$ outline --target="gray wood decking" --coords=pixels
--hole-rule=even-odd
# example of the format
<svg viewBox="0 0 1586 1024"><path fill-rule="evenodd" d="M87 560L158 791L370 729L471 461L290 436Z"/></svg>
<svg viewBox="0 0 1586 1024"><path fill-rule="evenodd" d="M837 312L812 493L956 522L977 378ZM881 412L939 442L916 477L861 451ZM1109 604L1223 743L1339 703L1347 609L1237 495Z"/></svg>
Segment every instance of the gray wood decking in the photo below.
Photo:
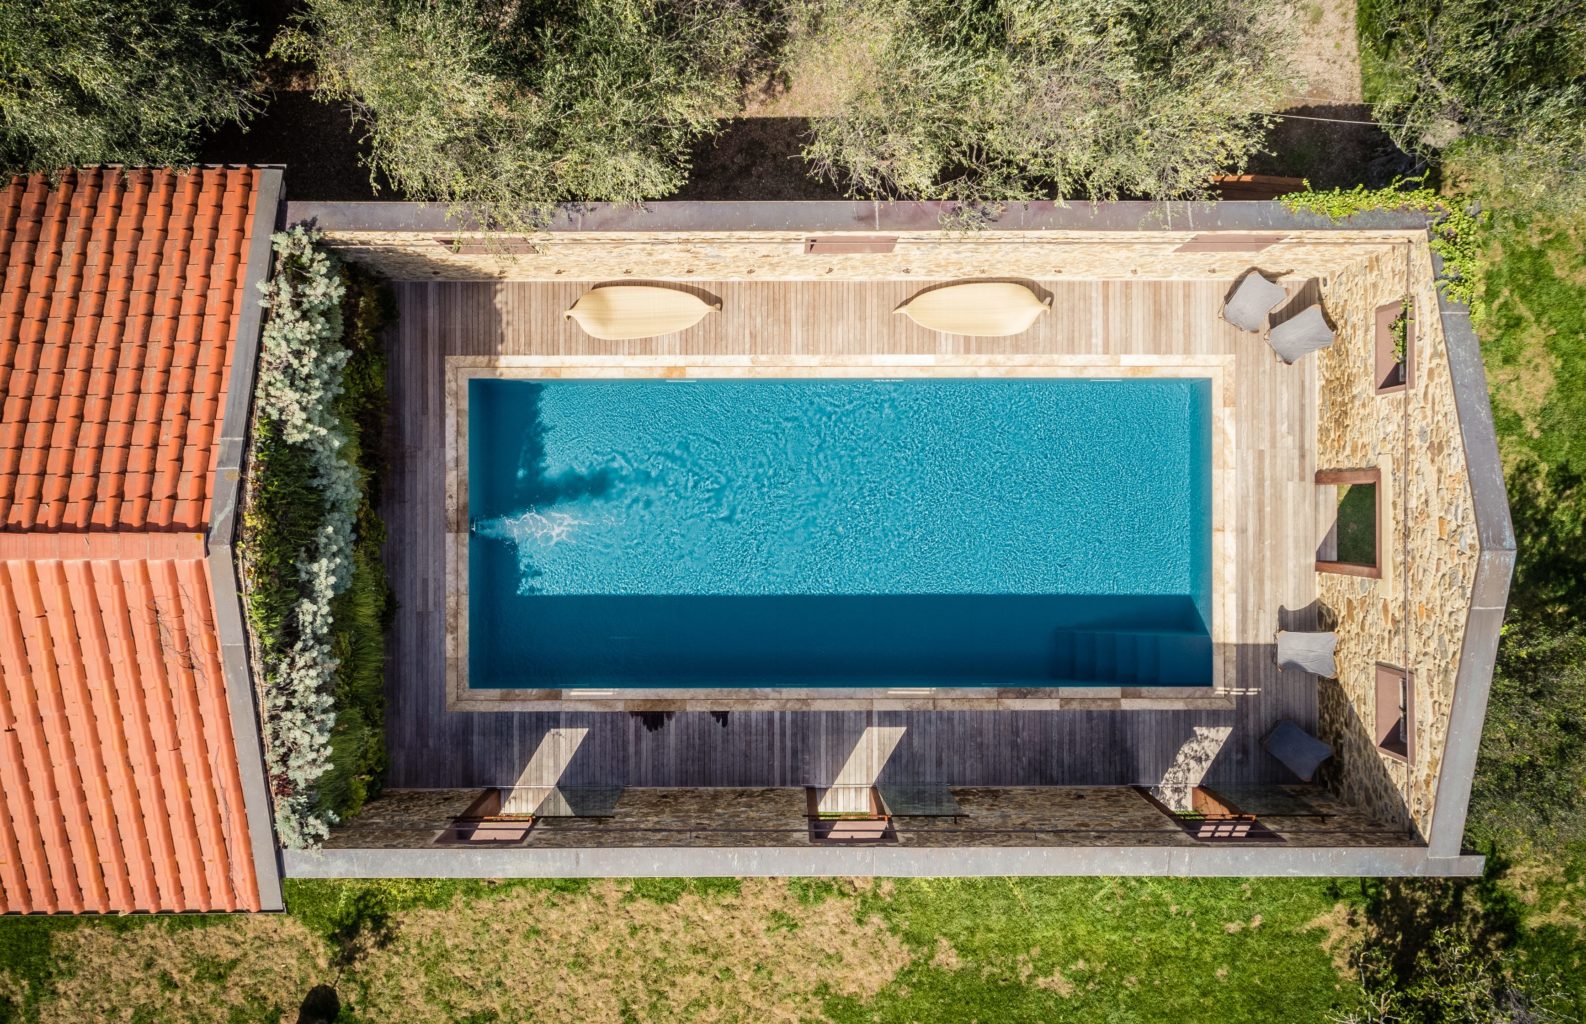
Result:
<svg viewBox="0 0 1586 1024"><path fill-rule="evenodd" d="M726 299L724 312L683 335L641 342L593 342L561 315L589 283L401 283L396 286L401 318L391 362L392 436L384 508L389 534L386 557L398 603L388 671L389 786L422 788L514 785L548 735L572 753L559 780L570 785L613 783L635 786L785 786L830 784L867 727L903 727L881 778L971 786L1156 784L1191 752L1216 753L1205 778L1225 782L1286 782L1286 773L1259 750L1259 737L1281 717L1315 729L1317 685L1311 676L1276 671L1269 646L1275 629L1314 627L1314 557L1322 532L1311 447L1317 417L1314 359L1289 368L1278 363L1258 337L1240 334L1217 317L1226 283L1202 281L1038 281L1054 295L1053 312L1024 335L1002 339L945 338L891 315L896 304L931 282L697 282L695 286ZM1236 355L1238 698L1227 711L973 711L680 713L646 719L625 713L446 712L444 705L444 355L796 354L805 355L1027 353L1092 355L1120 352Z"/></svg>

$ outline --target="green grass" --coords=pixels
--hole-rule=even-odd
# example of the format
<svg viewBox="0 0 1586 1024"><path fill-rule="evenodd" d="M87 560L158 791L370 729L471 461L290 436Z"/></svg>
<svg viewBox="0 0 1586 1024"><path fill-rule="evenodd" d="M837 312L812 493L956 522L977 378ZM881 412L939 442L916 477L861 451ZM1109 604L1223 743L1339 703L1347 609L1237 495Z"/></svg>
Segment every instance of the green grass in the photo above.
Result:
<svg viewBox="0 0 1586 1024"><path fill-rule="evenodd" d="M1553 849L1586 842L1586 485L1586 219L1563 220L1506 213L1495 217L1489 234L1479 328L1518 544L1517 565L1474 786L1469 831L1474 839Z"/></svg>
<svg viewBox="0 0 1586 1024"><path fill-rule="evenodd" d="M60 955L56 942L58 937L81 928L97 928L124 933L146 929L187 932L226 924L226 918L210 915L183 915L104 917L39 916L0 916L0 1024L20 1024L37 1020L40 1007L49 1002L50 991L60 982L78 974L83 965Z"/></svg>
<svg viewBox="0 0 1586 1024"><path fill-rule="evenodd" d="M1502 960L1548 982L1553 1008L1578 1016L1586 1004L1586 855L1530 861L1455 895L1446 883L1410 880L1394 884L1318 879L737 879L287 881L288 915L275 917L0 919L0 1021L98 1021L93 1006L76 1009L87 991L117 1007L118 1019L168 1022L279 1020L319 985L334 986L344 1009L340 1022L559 1019L554 1011L500 990L502 964L550 988L572 985L581 992L567 997L593 1020L613 1016L640 1021L827 1019L844 1024L949 1020L1041 1024L1069 1021L1268 1022L1279 1005L1284 1021L1324 1022L1360 1009L1364 1000L1349 957L1354 950L1383 943L1380 928L1405 936L1478 907L1503 930ZM117 934L110 943L80 941L84 933L104 928ZM275 963L297 965L278 977L263 972ZM844 970L872 975L858 989ZM754 954L769 949L781 959L761 963Z"/></svg>
<svg viewBox="0 0 1586 1024"><path fill-rule="evenodd" d="M1338 492L1337 527L1337 561L1355 565L1377 565L1377 488L1373 483L1341 486Z"/></svg>
<svg viewBox="0 0 1586 1024"><path fill-rule="evenodd" d="M1284 1019L1315 1022L1356 1006L1358 997L1326 947L1329 915L1345 894L1326 880L1004 879L897 881L891 898L866 897L861 913L875 913L899 933L914 954L913 962L871 1001L829 1000L830 1016L845 1023L968 1020L1008 1022L1095 1021L1271 1021L1274 1006L1284 1006Z"/></svg>
<svg viewBox="0 0 1586 1024"><path fill-rule="evenodd" d="M1383 44L1383 4L1393 0L1361 0L1357 6L1357 39L1361 66L1362 96L1366 103L1375 104L1395 95L1406 87L1407 81L1396 61L1390 59Z"/></svg>
<svg viewBox="0 0 1586 1024"><path fill-rule="evenodd" d="M1480 328L1489 372L1495 379L1492 396L1506 462L1511 466L1528 459L1569 471L1575 478L1586 474L1586 318L1586 220L1571 222L1511 215L1497 219L1492 230Z"/></svg>
<svg viewBox="0 0 1586 1024"><path fill-rule="evenodd" d="M1358 994L1340 965L1346 941L1340 905L1359 907L1359 896L1323 880L980 879L976 880L740 880L661 878L618 883L562 880L475 880L287 881L288 915L249 929L248 943L279 944L280 954L264 949L266 961L302 962L303 943L320 944L323 968L295 979L292 991L261 991L226 943L193 937L187 947L156 946L175 966L169 978L151 971L112 972L69 955L81 945L52 941L73 930L128 926L114 920L0 920L0 992L24 978L33 996L8 1019L29 1020L48 1012L80 1020L51 991L66 978L116 988L116 978L142 978L135 991L112 993L127 1020L199 1020L209 992L219 1019L267 1019L271 1007L295 1006L314 984L335 984L348 1021L380 1020L529 1019L469 1003L476 979L471 942L504 952L519 971L538 973L570 972L598 994L605 978L638 969L688 977L685 999L664 993L626 1007L633 1020L694 1020L759 969L809 975L802 1002L765 1002L711 1019L750 1020L773 1010L790 1019L849 1021L1267 1021L1273 1005L1284 1005L1294 1020L1319 1020L1357 1005ZM835 947L876 942L893 943L890 965L864 995L843 994L821 965ZM654 930L666 962L627 965L611 936L635 935ZM737 944L721 935L774 942L799 961L756 965L732 960ZM424 975L421 1001L392 1008L384 988L402 970ZM597 930L609 945L585 947L571 934L542 928ZM250 924L238 918L209 918L204 927L239 931ZM138 957L130 946L93 947L100 955ZM170 929L175 918L142 918L139 925ZM605 1019L606 1007L596 995L590 1019ZM536 909L560 906L555 920Z"/></svg>

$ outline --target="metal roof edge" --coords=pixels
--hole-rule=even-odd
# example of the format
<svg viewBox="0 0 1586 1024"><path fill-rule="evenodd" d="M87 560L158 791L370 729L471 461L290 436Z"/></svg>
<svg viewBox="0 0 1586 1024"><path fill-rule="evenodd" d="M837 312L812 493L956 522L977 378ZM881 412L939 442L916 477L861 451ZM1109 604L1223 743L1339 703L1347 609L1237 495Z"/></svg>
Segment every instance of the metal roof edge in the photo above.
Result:
<svg viewBox="0 0 1586 1024"><path fill-rule="evenodd" d="M208 542L209 564L218 638L261 910L284 909L281 887L282 869L273 827L273 818L263 754L259 707L253 679L233 545L263 319L261 285L268 277L272 260L271 238L283 209L282 171L274 168L259 168L256 199L229 385L218 443L219 455L213 486Z"/></svg>
<svg viewBox="0 0 1586 1024"><path fill-rule="evenodd" d="M1472 785L1510 583L1516 560L1516 545L1480 345L1466 306L1448 299L1439 288L1439 306L1470 485L1480 553L1473 583L1471 604L1462 641L1428 840L1432 856L1454 856L1461 850ZM1443 261L1432 252L1434 274L1442 277Z"/></svg>

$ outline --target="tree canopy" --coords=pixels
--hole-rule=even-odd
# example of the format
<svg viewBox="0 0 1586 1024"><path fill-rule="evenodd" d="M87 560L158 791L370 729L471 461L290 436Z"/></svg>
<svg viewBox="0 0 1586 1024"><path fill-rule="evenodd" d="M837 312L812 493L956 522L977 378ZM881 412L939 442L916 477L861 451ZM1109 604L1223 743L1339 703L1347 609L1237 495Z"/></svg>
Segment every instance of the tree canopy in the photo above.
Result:
<svg viewBox="0 0 1586 1024"><path fill-rule="evenodd" d="M1363 80L1375 115L1400 147L1423 156L1450 162L1482 192L1512 196L1525 205L1571 204L1586 207L1586 11L1579 0L1364 0L1360 8Z"/></svg>
<svg viewBox="0 0 1586 1024"><path fill-rule="evenodd" d="M203 130L221 123L247 119L256 105L248 84L256 62L247 27L227 0L0 0L0 171L19 172L95 163L158 165L191 163Z"/></svg>
<svg viewBox="0 0 1586 1024"><path fill-rule="evenodd" d="M1272 109L1285 80L1267 0L978 0L846 0L813 8L805 34L809 51L822 54L839 43L850 59L829 62L828 111L815 119L806 156L817 170L861 196L987 200L1046 197L1165 198L1204 194L1211 174L1238 168L1260 145L1267 124L1259 112Z"/></svg>
<svg viewBox="0 0 1586 1024"><path fill-rule="evenodd" d="M526 0L522 3L464 0L309 0L304 20L277 41L278 52L312 62L323 94L350 103L371 144L371 166L405 194L489 211L498 224L529 223L555 203L585 200L632 202L672 193L686 181L691 144L737 108L743 79L760 56L758 21L736 0Z"/></svg>

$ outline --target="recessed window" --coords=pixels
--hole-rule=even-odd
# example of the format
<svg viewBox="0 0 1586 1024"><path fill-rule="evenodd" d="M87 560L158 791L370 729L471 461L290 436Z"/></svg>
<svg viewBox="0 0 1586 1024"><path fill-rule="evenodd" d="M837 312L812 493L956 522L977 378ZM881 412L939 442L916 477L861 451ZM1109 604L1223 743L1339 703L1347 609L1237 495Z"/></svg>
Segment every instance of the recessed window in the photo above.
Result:
<svg viewBox="0 0 1586 1024"><path fill-rule="evenodd" d="M1401 669L1379 664L1376 668L1376 695L1375 737L1377 748L1391 756L1409 762L1413 757L1413 675Z"/></svg>
<svg viewBox="0 0 1586 1024"><path fill-rule="evenodd" d="M1382 394L1402 391L1411 383L1416 332L1415 306L1412 297L1406 296L1403 300L1377 307L1375 314L1374 377L1377 393Z"/></svg>
<svg viewBox="0 0 1586 1024"><path fill-rule="evenodd" d="M1320 486L1333 488L1336 499L1333 509L1333 521L1319 551L1316 566L1317 570L1380 578L1381 532L1380 470L1374 468L1365 470L1344 470L1318 471L1315 482Z"/></svg>
<svg viewBox="0 0 1586 1024"><path fill-rule="evenodd" d="M433 239L435 243L456 255L500 255L535 254L542 251L541 246L530 239L507 237L469 238L438 237Z"/></svg>
<svg viewBox="0 0 1586 1024"><path fill-rule="evenodd" d="M805 240L805 253L815 255L860 254L886 254L894 251L897 241L897 236L831 236L827 237L810 237Z"/></svg>

